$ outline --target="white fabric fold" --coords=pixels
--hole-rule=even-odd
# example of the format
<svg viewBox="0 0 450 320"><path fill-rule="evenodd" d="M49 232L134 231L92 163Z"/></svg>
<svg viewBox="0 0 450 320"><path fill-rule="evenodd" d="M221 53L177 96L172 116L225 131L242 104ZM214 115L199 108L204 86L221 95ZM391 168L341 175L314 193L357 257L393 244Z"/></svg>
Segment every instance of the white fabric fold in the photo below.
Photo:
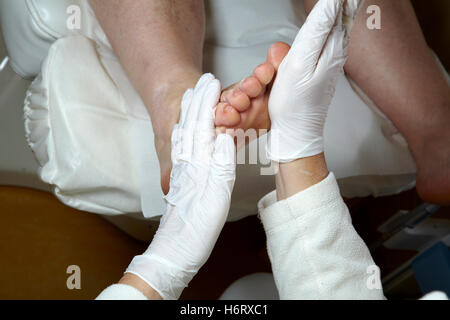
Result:
<svg viewBox="0 0 450 320"><path fill-rule="evenodd" d="M377 266L372 258L368 249L353 227L348 209L341 196L334 174L331 173L324 181L283 201L276 202L276 193L272 193L263 198L259 203L260 217L266 231L268 252L272 265L275 280L281 299L328 299L367 299L372 300L384 299L383 291L379 289L373 289L368 285L371 275L368 271ZM376 279L381 284L381 278Z"/></svg>

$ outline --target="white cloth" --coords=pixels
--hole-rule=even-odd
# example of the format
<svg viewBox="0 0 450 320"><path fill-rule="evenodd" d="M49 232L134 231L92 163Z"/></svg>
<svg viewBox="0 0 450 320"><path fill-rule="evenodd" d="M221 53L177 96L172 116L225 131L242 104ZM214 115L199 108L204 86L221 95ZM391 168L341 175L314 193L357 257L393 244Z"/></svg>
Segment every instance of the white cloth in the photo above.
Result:
<svg viewBox="0 0 450 320"><path fill-rule="evenodd" d="M384 299L383 291L378 289L370 290L367 285L369 276L367 272L369 267L376 266L367 247L353 227L348 209L341 196L334 174L330 174L324 181L283 201L277 202L275 191L265 197L259 202L260 217L266 231L268 252L271 262L275 280L281 299Z"/></svg>
<svg viewBox="0 0 450 320"><path fill-rule="evenodd" d="M126 106L122 96L98 59L96 48L93 42L81 36L60 39L52 46L48 55L42 66L41 74L35 80L27 92L24 111L25 115L25 129L28 143L35 155L41 167L39 174L42 180L53 186L55 194L63 203L81 210L103 214L119 214L125 212L139 212L141 208L140 197L140 183L136 170L130 169L135 167L135 160ZM155 195L155 205L162 202L162 192ZM67 57L73 54L69 52L78 52L70 58L71 63L67 63ZM157 166L155 170L155 179L159 178ZM147 143L153 144L151 135Z"/></svg>

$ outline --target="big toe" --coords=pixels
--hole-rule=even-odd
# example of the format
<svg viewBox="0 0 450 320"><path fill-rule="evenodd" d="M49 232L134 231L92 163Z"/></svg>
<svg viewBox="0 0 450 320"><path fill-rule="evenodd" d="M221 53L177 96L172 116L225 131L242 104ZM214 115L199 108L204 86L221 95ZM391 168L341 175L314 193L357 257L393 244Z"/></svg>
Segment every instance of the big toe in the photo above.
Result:
<svg viewBox="0 0 450 320"><path fill-rule="evenodd" d="M265 87L271 83L274 77L276 71L274 67L271 63L267 62L265 62L261 64L254 70L254 75L253 77L258 80L258 81L261 85L261 89L259 92L258 96L263 93L264 93Z"/></svg>
<svg viewBox="0 0 450 320"><path fill-rule="evenodd" d="M268 52L268 62L272 64L277 71L279 67L282 62L287 55L291 48L287 43L281 42L277 42L271 46Z"/></svg>

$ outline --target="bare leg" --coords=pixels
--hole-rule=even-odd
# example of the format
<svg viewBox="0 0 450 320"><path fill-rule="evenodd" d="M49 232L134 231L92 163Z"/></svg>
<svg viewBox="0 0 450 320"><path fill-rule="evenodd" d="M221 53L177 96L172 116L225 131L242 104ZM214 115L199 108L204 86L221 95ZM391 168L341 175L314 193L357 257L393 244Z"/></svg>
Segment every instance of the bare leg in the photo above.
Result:
<svg viewBox="0 0 450 320"><path fill-rule="evenodd" d="M348 62L345 67L347 74L355 81L393 122L406 139L418 165L417 189L422 198L427 201L445 204L450 203L450 124L450 90L426 43L411 4L409 0L366 0L356 20L352 31ZM381 8L382 30L369 30L366 26L367 15L366 8L373 3ZM313 7L317 0L303 0L308 13Z"/></svg>
<svg viewBox="0 0 450 320"><path fill-rule="evenodd" d="M171 165L170 157L171 147L171 135L174 124L178 121L182 96L187 89L195 86L202 73L202 59L205 25L204 0L89 0L97 17L109 39L114 50L134 86L141 96L150 114L155 134L155 143L161 167L162 187L164 192L168 193Z"/></svg>

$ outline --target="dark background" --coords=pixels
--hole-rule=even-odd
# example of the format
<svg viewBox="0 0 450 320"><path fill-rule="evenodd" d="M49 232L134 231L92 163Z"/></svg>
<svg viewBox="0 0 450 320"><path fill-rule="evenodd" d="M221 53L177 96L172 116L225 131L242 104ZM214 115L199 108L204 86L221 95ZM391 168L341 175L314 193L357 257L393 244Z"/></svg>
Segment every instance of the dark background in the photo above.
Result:
<svg viewBox="0 0 450 320"><path fill-rule="evenodd" d="M450 68L450 0L411 0L414 7L428 44L437 54L448 71Z"/></svg>

